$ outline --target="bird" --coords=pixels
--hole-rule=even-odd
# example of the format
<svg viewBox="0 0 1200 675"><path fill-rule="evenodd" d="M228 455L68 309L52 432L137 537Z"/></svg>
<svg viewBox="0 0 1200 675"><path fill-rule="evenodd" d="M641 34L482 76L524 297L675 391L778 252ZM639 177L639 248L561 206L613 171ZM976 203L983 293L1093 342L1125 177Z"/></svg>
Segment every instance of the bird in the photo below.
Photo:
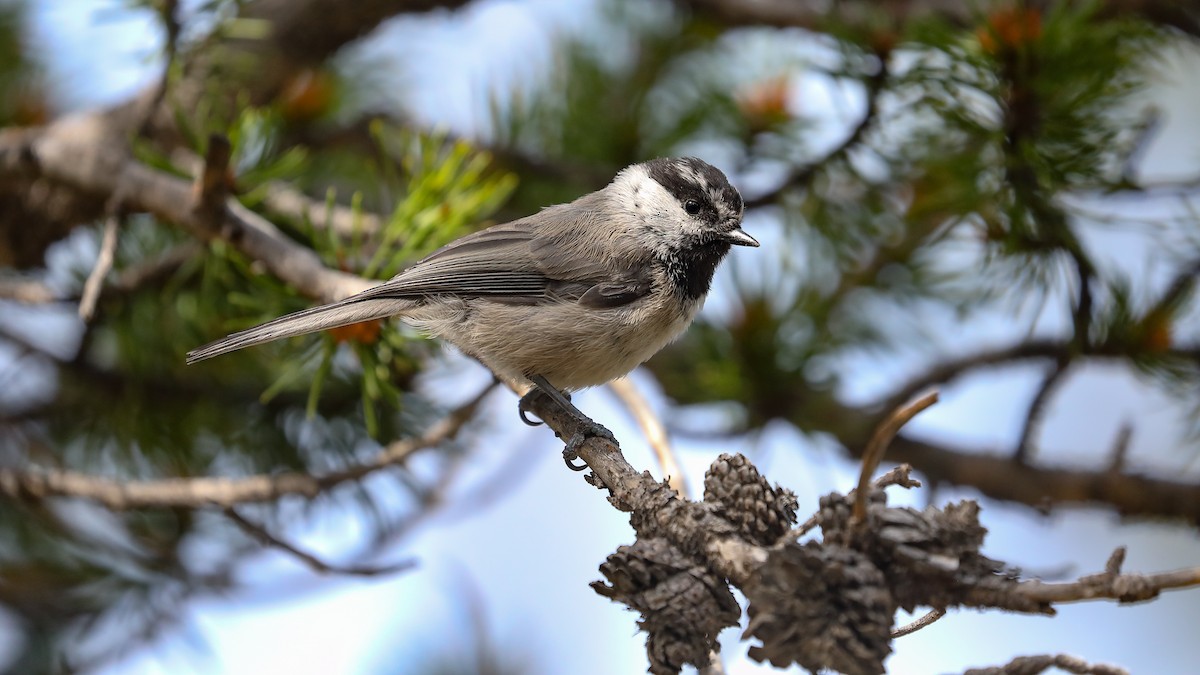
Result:
<svg viewBox="0 0 1200 675"><path fill-rule="evenodd" d="M393 316L431 337L443 339L490 368L499 379L528 390L517 407L524 422L531 398L540 390L583 424L585 435L613 436L570 403L569 393L624 376L682 334L698 313L710 289L717 267L734 246L758 247L760 243L742 229L744 201L723 172L699 158L656 158L623 168L608 185L568 203L549 206L529 216L474 232L452 241L380 285L332 303L289 314L207 344L186 354L188 364L275 340Z"/></svg>

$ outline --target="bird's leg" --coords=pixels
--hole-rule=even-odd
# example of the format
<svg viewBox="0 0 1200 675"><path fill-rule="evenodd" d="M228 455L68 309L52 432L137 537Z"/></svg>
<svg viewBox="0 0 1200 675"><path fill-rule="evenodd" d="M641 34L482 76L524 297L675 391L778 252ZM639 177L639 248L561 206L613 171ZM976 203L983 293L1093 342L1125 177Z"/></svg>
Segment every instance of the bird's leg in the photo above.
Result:
<svg viewBox="0 0 1200 675"><path fill-rule="evenodd" d="M528 419L525 414L529 409L530 397L538 393L548 396L555 402L569 415L575 419L580 429L569 439L563 452L564 460L572 470L581 471L588 467L574 463L578 458L577 448L590 437L599 437L604 438L616 444L616 439L610 431L587 416L573 404L568 396L549 383L543 376L535 375L529 377L536 387L521 398L519 405L519 413L523 421L532 425L540 424Z"/></svg>

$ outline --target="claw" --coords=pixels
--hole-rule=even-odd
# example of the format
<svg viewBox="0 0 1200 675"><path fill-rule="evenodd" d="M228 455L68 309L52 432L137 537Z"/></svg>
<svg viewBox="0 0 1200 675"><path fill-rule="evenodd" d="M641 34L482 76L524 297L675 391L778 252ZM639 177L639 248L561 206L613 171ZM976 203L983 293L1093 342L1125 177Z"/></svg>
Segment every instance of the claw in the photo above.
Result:
<svg viewBox="0 0 1200 675"><path fill-rule="evenodd" d="M536 419L530 419L527 415L527 411L524 407L519 407L518 414L523 423L529 426L540 426L544 424L544 422Z"/></svg>
<svg viewBox="0 0 1200 675"><path fill-rule="evenodd" d="M531 419L527 416L530 411L529 399L538 393L536 389L532 389L520 398L518 405L518 414L523 423L529 426L541 426L545 422L535 419Z"/></svg>
<svg viewBox="0 0 1200 675"><path fill-rule="evenodd" d="M563 458L566 465L570 470L578 472L586 470L588 467L586 463L574 463L580 458L574 448L585 439L580 435L575 435L563 451Z"/></svg>
<svg viewBox="0 0 1200 675"><path fill-rule="evenodd" d="M552 386L544 377L534 375L529 378L536 386L521 398L519 405L519 413L523 422L532 426L543 424L543 422L530 420L526 415L530 407L530 402L533 396L544 395L556 402L562 409L579 423L579 430L571 437L563 451L564 462L572 471L582 471L588 468L587 463L575 463L579 459L578 448L590 437L603 438L617 445L617 441L612 432L585 415L570 400L570 396Z"/></svg>

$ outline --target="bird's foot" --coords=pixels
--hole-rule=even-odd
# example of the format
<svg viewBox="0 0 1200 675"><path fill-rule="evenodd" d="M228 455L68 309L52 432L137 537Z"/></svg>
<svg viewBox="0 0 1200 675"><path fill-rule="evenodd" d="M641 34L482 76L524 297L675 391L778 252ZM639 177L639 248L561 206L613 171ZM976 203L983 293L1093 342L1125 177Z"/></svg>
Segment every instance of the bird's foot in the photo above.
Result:
<svg viewBox="0 0 1200 675"><path fill-rule="evenodd" d="M617 440L610 430L583 415L578 421L579 427L575 434L568 440L563 452L563 457L567 467L574 471L582 471L588 468L586 463L577 464L575 460L579 459L578 450L588 439L593 437L606 439L616 445Z"/></svg>
<svg viewBox="0 0 1200 675"><path fill-rule="evenodd" d="M574 416L589 419L571 403L570 394L559 391L543 379L539 377L534 379L536 385L520 398L518 404L518 413L521 421L530 426L542 426L544 422L537 419L530 419L527 414L532 412L532 400L538 396L546 396L553 400Z"/></svg>
<svg viewBox="0 0 1200 675"><path fill-rule="evenodd" d="M588 438L596 437L603 438L617 445L616 437L610 431L581 412L571 401L569 395L558 390L543 377L535 375L529 378L536 386L523 396L519 403L519 413L522 421L532 426L539 425L543 422L529 419L526 413L531 412L534 396L546 396L558 404L564 412L573 418L576 423L576 431L567 441L563 454L564 460L569 468L576 471L581 471L587 468L586 464L576 464L579 458L578 450Z"/></svg>

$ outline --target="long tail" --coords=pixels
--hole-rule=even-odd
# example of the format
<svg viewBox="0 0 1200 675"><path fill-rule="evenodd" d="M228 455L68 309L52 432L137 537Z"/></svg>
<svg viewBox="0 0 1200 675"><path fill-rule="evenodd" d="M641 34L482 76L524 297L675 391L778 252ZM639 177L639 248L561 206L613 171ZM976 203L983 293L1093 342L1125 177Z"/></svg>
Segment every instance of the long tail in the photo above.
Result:
<svg viewBox="0 0 1200 675"><path fill-rule="evenodd" d="M189 352L186 356L186 362L190 364L244 348L276 340L400 314L414 306L414 302L408 299L388 298L364 298L360 295L351 297L336 303L312 308L286 315L249 329L235 333Z"/></svg>

